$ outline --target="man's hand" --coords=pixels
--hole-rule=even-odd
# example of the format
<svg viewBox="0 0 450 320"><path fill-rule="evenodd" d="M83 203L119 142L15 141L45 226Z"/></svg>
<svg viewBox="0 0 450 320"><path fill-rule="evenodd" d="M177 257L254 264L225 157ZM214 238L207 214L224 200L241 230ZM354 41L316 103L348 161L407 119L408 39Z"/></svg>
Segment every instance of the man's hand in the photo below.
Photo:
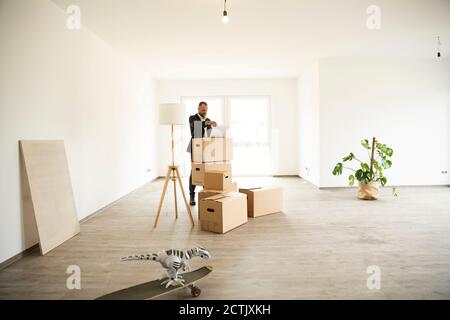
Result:
<svg viewBox="0 0 450 320"><path fill-rule="evenodd" d="M205 124L206 126L210 126L215 127L217 126L217 123L214 121L206 121Z"/></svg>

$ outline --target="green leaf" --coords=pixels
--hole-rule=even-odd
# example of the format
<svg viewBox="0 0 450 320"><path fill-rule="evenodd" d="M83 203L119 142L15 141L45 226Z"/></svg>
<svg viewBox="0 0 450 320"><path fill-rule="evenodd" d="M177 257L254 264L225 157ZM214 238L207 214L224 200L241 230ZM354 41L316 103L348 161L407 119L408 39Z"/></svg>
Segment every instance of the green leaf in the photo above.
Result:
<svg viewBox="0 0 450 320"><path fill-rule="evenodd" d="M385 144L377 143L377 148L382 154L386 154L387 150L387 146Z"/></svg>
<svg viewBox="0 0 450 320"><path fill-rule="evenodd" d="M383 159L382 164L383 168L388 169L392 166L392 162L391 160Z"/></svg>
<svg viewBox="0 0 450 320"><path fill-rule="evenodd" d="M371 149L369 145L369 143L367 139L363 139L365 140L361 140L361 144L364 148L369 150L370 149Z"/></svg>
<svg viewBox="0 0 450 320"><path fill-rule="evenodd" d="M373 176L370 171L363 171L362 181L365 183L367 183L371 181L373 181Z"/></svg>
<svg viewBox="0 0 450 320"><path fill-rule="evenodd" d="M353 186L355 181L355 177L352 175L350 175L349 178L349 185L352 186Z"/></svg>
<svg viewBox="0 0 450 320"><path fill-rule="evenodd" d="M355 157L353 153L350 153L350 154L342 159L343 162L350 161L354 159Z"/></svg>
<svg viewBox="0 0 450 320"><path fill-rule="evenodd" d="M379 177L382 177L383 175L383 170L381 166L376 172L377 172Z"/></svg>
<svg viewBox="0 0 450 320"><path fill-rule="evenodd" d="M358 169L355 174L355 178L359 181L361 181L363 178L363 171L362 169Z"/></svg>
<svg viewBox="0 0 450 320"><path fill-rule="evenodd" d="M375 170L380 171L381 171L381 168L378 162L379 161L374 160L373 163L373 167L374 165Z"/></svg>
<svg viewBox="0 0 450 320"><path fill-rule="evenodd" d="M366 163L362 163L360 164L362 169L365 171L369 171L370 169L369 165Z"/></svg>
<svg viewBox="0 0 450 320"><path fill-rule="evenodd" d="M337 163L333 170L332 174L336 176L337 175L341 175L342 173L343 167L342 163L338 162L340 163Z"/></svg>
<svg viewBox="0 0 450 320"><path fill-rule="evenodd" d="M392 157L393 153L393 149L390 148L386 148L386 155L390 157Z"/></svg>
<svg viewBox="0 0 450 320"><path fill-rule="evenodd" d="M387 178L383 176L384 177L380 177L380 182L383 187L386 183L387 181Z"/></svg>

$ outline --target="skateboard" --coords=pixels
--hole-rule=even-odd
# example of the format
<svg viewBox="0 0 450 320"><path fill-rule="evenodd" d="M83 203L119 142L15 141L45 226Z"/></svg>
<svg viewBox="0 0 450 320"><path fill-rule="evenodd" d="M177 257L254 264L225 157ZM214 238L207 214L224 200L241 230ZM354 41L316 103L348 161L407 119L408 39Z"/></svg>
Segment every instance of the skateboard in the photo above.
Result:
<svg viewBox="0 0 450 320"><path fill-rule="evenodd" d="M211 266L207 266L188 272L181 274L185 282L183 285L171 286L167 288L163 285L161 283L163 279L155 280L137 285L124 289L107 294L96 299L97 300L148 300L156 298L183 288L189 287L192 297L198 297L201 293L201 289L195 285L195 282L205 277L211 273L213 269Z"/></svg>

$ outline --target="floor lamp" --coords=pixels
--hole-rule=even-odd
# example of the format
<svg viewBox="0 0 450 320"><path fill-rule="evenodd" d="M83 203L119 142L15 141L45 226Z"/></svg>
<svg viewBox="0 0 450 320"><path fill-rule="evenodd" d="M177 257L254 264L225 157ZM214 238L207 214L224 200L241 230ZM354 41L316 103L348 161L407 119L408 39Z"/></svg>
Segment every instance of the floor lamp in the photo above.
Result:
<svg viewBox="0 0 450 320"><path fill-rule="evenodd" d="M173 182L174 193L175 209L176 218L178 218L177 189L177 181L179 184L191 224L194 226L194 222L188 201L187 200L182 183L178 167L175 163L174 156L174 149L175 145L174 140L174 125L185 125L185 114L183 106L179 104L161 104L159 108L159 121L160 125L171 125L171 154L172 158L171 165L168 166L163 189L156 217L154 223L155 228L157 225L169 181Z"/></svg>

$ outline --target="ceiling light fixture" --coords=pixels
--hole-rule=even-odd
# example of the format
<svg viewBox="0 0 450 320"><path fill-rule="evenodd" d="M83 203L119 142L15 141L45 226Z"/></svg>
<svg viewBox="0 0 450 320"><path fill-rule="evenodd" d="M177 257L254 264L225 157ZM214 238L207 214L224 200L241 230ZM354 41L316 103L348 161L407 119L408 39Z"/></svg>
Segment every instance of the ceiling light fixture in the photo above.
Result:
<svg viewBox="0 0 450 320"><path fill-rule="evenodd" d="M224 9L223 13L222 22L225 24L229 22L229 20L226 8L226 0L224 0Z"/></svg>

